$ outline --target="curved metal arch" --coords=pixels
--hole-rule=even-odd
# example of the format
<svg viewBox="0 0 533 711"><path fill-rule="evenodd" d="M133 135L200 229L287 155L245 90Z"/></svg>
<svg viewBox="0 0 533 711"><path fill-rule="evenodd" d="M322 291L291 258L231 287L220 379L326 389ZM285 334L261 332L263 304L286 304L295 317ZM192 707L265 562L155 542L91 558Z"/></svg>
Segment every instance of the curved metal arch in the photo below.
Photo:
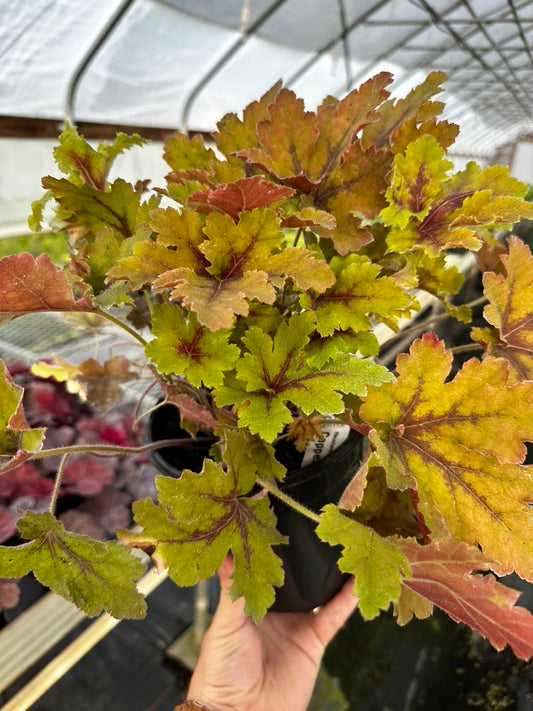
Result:
<svg viewBox="0 0 533 711"><path fill-rule="evenodd" d="M250 25L246 29L246 33L240 36L211 69L206 72L203 76L196 84L185 100L179 123L179 128L185 135L188 131L188 121L192 107L197 97L213 77L219 72L244 44L248 40L249 36L254 34L274 13L280 7L287 1L285 0L277 0L266 10Z"/></svg>
<svg viewBox="0 0 533 711"><path fill-rule="evenodd" d="M66 122L73 124L75 121L74 109L76 97L80 82L88 67L91 63L115 28L120 22L128 10L135 0L123 0L121 2L100 32L78 65L68 84L64 114Z"/></svg>

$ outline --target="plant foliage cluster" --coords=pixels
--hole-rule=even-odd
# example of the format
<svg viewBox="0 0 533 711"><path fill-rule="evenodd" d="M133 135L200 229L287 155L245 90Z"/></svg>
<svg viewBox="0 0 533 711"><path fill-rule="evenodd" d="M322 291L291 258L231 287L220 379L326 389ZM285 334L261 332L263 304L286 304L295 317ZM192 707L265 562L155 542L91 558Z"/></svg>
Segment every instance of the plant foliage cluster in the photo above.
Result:
<svg viewBox="0 0 533 711"><path fill-rule="evenodd" d="M53 223L69 233L70 260L66 269L56 267L47 255L9 255L0 261L0 309L8 319L43 310L97 315L112 321L132 336L167 401L175 404L191 437L213 430L218 441L199 474L185 471L180 479L157 477L158 499L144 498L132 504L137 530L118 530L119 542L98 542L65 530L52 511L26 513L17 524L26 543L0 548L0 574L9 579L33 570L37 577L93 614L104 608L117 616L142 616L145 605L134 586L142 567L128 547L144 549L181 586L213 574L229 550L236 559L232 595L245 597L247 611L258 621L271 604L284 571L273 547L284 544L267 496L281 496L285 469L276 457L276 442L288 437L300 448L321 435L322 419L333 417L363 434L368 445L365 458L339 502L333 502L320 512L307 511L321 540L343 547L338 567L352 574L362 616L369 619L393 605L399 623L430 614L434 604L487 637L498 650L509 644L519 658L533 655L533 618L497 578L512 571L533 582L533 471L525 461L526 443L533 440L533 257L521 239L498 237L520 219L533 217L533 205L525 199L526 188L502 166L481 167L472 161L458 171L447 156L459 129L441 117L444 105L436 99L445 75L435 72L402 99L392 99L387 88L393 77L382 72L340 100L328 96L314 112L280 83L238 115L224 116L210 144L198 136L173 135L166 141L164 156L170 168L166 185L150 190L146 180L134 184L108 175L115 156L142 140L120 134L113 143L91 148L72 126L64 130L54 155L64 177L44 177L45 197L34 206L31 224L40 230L44 208L53 201ZM450 261L449 254L478 255L485 293L484 325L473 329L470 345L477 354L452 376L453 353L432 332L424 332L391 368L376 335L383 326L396 331L420 309L420 294L430 294L446 317L468 323L471 306L453 302L463 283L463 273ZM0 437L2 472L40 456L45 431L26 422L21 391L6 370L0 381ZM70 383L88 384L87 397L105 395L106 408L137 369L111 358L107 363L53 364L46 372Z"/></svg>

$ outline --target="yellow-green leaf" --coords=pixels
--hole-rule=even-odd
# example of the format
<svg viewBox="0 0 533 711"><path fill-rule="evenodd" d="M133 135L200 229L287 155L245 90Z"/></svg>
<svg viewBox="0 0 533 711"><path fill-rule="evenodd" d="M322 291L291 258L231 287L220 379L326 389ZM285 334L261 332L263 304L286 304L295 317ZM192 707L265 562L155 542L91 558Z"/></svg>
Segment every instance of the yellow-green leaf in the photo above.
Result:
<svg viewBox="0 0 533 711"><path fill-rule="evenodd" d="M373 317L377 316L379 320L393 325L401 317L409 314L413 301L410 295L389 276L380 276L380 267L361 256L354 255L344 258L334 257L329 264L336 277L335 285L313 298L309 295L302 297L302 305L313 310L317 320L317 331L323 336L329 336L336 330L366 331L372 329Z"/></svg>
<svg viewBox="0 0 533 711"><path fill-rule="evenodd" d="M14 383L8 370L4 363L0 360L0 473L22 462L31 454L40 450L43 443L45 428L30 428L25 417L22 404L23 388Z"/></svg>
<svg viewBox="0 0 533 711"><path fill-rule="evenodd" d="M131 546L155 550L152 557L160 569L168 568L170 577L179 585L192 585L215 572L228 552L232 552L235 562L235 569L230 590L233 598L244 596L246 603L246 612L259 621L274 600L274 586L281 585L283 578L281 561L271 547L286 540L275 529L275 517L269 506L267 497L247 497L255 482L256 472L243 446L242 435L229 433L226 438L226 471L209 459L205 459L202 472L198 474L185 470L179 480L166 477L157 477L156 482L159 493L157 505L148 499L134 503L135 520L143 529L141 533L120 532L120 537Z"/></svg>
<svg viewBox="0 0 533 711"><path fill-rule="evenodd" d="M152 332L155 338L146 345L146 353L157 366L158 371L167 374L172 373L182 375L194 386L214 387L222 384L225 371L233 367L239 355L239 348L234 344L229 343L229 331L221 329L214 332L203 326L192 316L187 320L179 307L165 304L156 304L153 309L152 318Z"/></svg>
<svg viewBox="0 0 533 711"><path fill-rule="evenodd" d="M146 611L146 605L134 582L143 574L144 566L125 546L113 541L102 542L65 530L62 524L49 513L26 512L17 524L21 534L29 542L16 546L0 547L0 576L7 578L18 578L32 572L41 583L73 603L90 616L95 616L105 610L117 618L144 618Z"/></svg>
<svg viewBox="0 0 533 711"><path fill-rule="evenodd" d="M70 181L79 185L86 183L99 190L105 190L108 175L115 158L126 150L146 142L138 134L128 135L118 132L112 143L102 142L94 149L79 133L76 128L67 123L63 131L58 138L59 144L53 151L54 158L60 170L69 177Z"/></svg>
<svg viewBox="0 0 533 711"><path fill-rule="evenodd" d="M294 315L286 322L281 323L273 338L258 327L251 327L242 339L247 351L236 364L236 377L227 378L223 386L214 390L215 400L219 406L233 405L239 418L239 424L260 435L270 443L292 419L291 403L308 415L314 412L339 414L345 410L342 393L359 394L366 391L367 384L381 382L393 377L386 369L370 360L347 354L338 354L319 367L313 364L315 360L313 353L308 353L307 346L315 327L313 314L309 312Z"/></svg>
<svg viewBox="0 0 533 711"><path fill-rule="evenodd" d="M385 610L399 599L403 579L409 576L409 567L406 557L394 544L368 527L346 516L335 505L331 504L323 508L316 531L318 537L332 545L340 545L344 548L338 564L341 572L352 573L355 577L353 591L359 598L358 606L364 619L371 619L377 616L380 610Z"/></svg>
<svg viewBox="0 0 533 711"><path fill-rule="evenodd" d="M533 580L533 519L531 512L533 497L533 474L531 466L521 465L526 451L524 441L533 440L533 381L509 384L509 370L505 360L488 357L481 362L472 357L453 379L447 382L452 356L431 333L421 339L414 342L409 354L399 355L397 362L398 377L397 382L370 388L360 412L361 419L372 427L370 438L391 488L416 488L420 502L420 510L433 537L447 536L481 546L487 558L494 560L497 572L506 573L515 570L528 579Z"/></svg>
<svg viewBox="0 0 533 711"><path fill-rule="evenodd" d="M484 292L490 302L484 309L484 317L495 327L494 336L487 338L487 334L482 335L482 339L485 343L490 354L503 357L510 363L514 378L533 380L533 257L528 247L515 236L509 239L509 253L501 257L506 274L485 273L483 277Z"/></svg>

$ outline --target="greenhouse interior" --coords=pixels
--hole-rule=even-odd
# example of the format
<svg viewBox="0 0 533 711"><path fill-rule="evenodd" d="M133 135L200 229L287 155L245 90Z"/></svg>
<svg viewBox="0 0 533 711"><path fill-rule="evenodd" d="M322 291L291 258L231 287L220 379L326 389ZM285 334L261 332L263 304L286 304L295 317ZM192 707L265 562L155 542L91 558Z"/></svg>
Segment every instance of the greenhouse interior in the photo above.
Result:
<svg viewBox="0 0 533 711"><path fill-rule="evenodd" d="M475 366L503 361L515 346L518 371L504 385L510 399L500 440L475 450L510 475L505 487L521 502L519 513L505 500L497 512L485 503L495 493L490 483L467 504L462 499L479 485L468 483L453 505L489 510L485 529L512 518L500 549L470 531L458 512L456 526L449 522L430 478L398 474L399 451L380 441L389 413L373 413L364 388L343 394L342 431L368 436L371 447L352 481L367 487L348 519L388 544L415 531L419 550L448 541L470 548L475 563L452 575L480 579L469 600L443 604L432 582L434 615L423 615L422 552L397 544L412 570L394 569L406 583L401 593L375 588L368 601L359 588L361 613L351 615L325 650L309 700L291 702L290 710L327 711L531 711L533 704L533 306L533 245L533 0L0 0L0 358L7 372L0 383L0 711L172 711L183 703L220 595L217 566L194 580L163 565L165 542L139 533L141 522L165 507L163 488L156 508L158 464L137 427L139 408L156 413L160 398L148 375L178 407L194 438L203 429L190 394L202 379L208 395L194 404L212 419L228 407L267 342L274 345L265 369L282 357L316 308L313 358L299 368L324 368L335 327L361 360L375 362L374 341L385 366L408 382L406 358L430 360L425 325L462 358L457 383ZM56 503L61 525L84 540L114 541L116 530L146 568L136 579L148 612L119 615L111 601L90 610L77 602L87 594L82 581L61 579L66 558L53 552L44 574L8 553L29 546L35 554L47 534L23 544L16 523L53 512ZM163 342L164 309L193 310L201 301L199 333L215 334L219 318L232 343L210 342L210 356L236 360L237 344L249 346L231 378L200 376L188 360L183 367L193 387L184 387L165 357L154 356L146 334L127 339L140 320L160 314L156 339ZM185 281L201 261L206 279L236 256L213 246L226 219L233 250L246 238L232 227L247 213L276 221L294 240L284 262L281 245L266 268L265 247L253 247L255 260L223 305L203 301L205 281ZM343 311L337 324L326 306L317 260L337 275L340 269L387 280L391 307L370 306L347 337L349 316ZM277 476L269 454L280 429L264 432L250 413L258 390L249 384L242 402L218 421L259 447L272 472L258 475L266 503ZM270 604L254 579L270 580L271 559L264 554L243 577L234 576L235 597L244 596L256 625ZM40 459L39 449L102 443L112 447L82 473L77 454ZM281 319L258 337L284 278L284 305L300 303L298 330ZM205 225L202 243L172 241L169 211ZM306 402L289 405L302 428L314 428L316 411ZM391 376L369 370L368 392L391 387ZM365 509L390 485L377 524ZM471 611L475 595L490 598L498 611ZM104 196L119 183L124 204L124 215ZM338 548L341 544L319 511L313 519ZM326 603L321 599L295 615L319 617ZM139 220L127 235L140 248L123 246L123 222ZM346 179L348 157L357 151L357 179ZM480 396L489 408L501 395L487 386ZM476 350L452 341L472 330ZM516 553L517 564L498 558L507 543ZM321 149L329 153L328 169L314 170ZM392 437L423 426L398 423ZM386 518L403 509L401 531ZM139 342L153 361L139 365ZM345 554L341 572L358 576ZM231 472L239 457L219 455ZM134 451L129 457L111 448L125 443ZM116 216L120 237L106 237ZM453 455L469 468L475 455ZM236 561L250 556L230 544ZM409 242L413 223L422 246ZM120 309L135 310L120 325ZM331 432L317 425L321 444ZM203 709L220 711L207 696ZM189 250L183 265L174 255ZM458 304L468 304L470 322ZM374 579L388 574L376 566Z"/></svg>

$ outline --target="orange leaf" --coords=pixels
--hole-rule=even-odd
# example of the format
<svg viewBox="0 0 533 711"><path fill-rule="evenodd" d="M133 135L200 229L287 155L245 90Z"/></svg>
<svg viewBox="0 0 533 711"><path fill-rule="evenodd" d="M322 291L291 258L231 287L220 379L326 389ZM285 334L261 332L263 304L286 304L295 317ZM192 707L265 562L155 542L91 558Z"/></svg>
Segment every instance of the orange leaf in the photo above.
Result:
<svg viewBox="0 0 533 711"><path fill-rule="evenodd" d="M449 539L437 541L425 546L418 545L415 541L406 539L397 542L398 547L407 558L411 571L411 577L404 579L403 586L412 592L430 601L446 612L454 621L466 623L489 641L499 651L509 644L516 656L527 661L533 656L533 615L523 607L514 606L519 593L497 582L493 575L482 575L473 573L489 570L489 565L478 549Z"/></svg>
<svg viewBox="0 0 533 711"><path fill-rule="evenodd" d="M442 91L440 84L447 78L443 72L434 71L430 73L422 83L411 90L405 98L395 101L391 99L383 104L380 108L382 119L366 127L363 133L363 143L365 147L373 144L378 148L393 142L396 131L404 126L406 122L416 119L417 122L428 120L441 112L443 103L430 101L433 96Z"/></svg>
<svg viewBox="0 0 533 711"><path fill-rule="evenodd" d="M0 260L0 313L15 315L40 311L73 311L92 310L91 300L87 298L76 300L72 289L63 271L55 266L48 255L44 253L35 258L28 252L14 255L10 255Z"/></svg>

